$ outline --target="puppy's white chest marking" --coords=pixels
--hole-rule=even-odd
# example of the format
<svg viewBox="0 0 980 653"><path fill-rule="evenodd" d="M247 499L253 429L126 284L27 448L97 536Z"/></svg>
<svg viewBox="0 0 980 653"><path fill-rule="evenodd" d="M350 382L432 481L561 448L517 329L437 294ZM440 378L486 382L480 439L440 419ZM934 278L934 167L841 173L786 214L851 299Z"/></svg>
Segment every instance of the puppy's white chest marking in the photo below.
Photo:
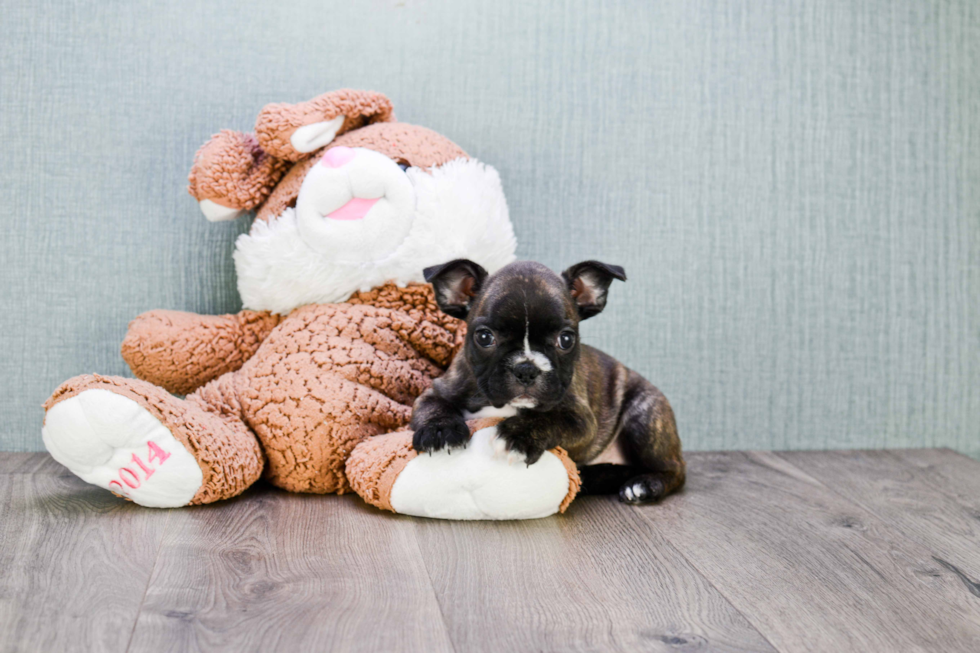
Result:
<svg viewBox="0 0 980 653"><path fill-rule="evenodd" d="M517 413L517 407L509 404L497 409L493 406L486 406L475 412L463 411L463 416L465 420L497 417L503 418L514 417Z"/></svg>
<svg viewBox="0 0 980 653"><path fill-rule="evenodd" d="M486 406L474 412L463 410L463 416L465 420L484 418L507 418L515 416L518 408L533 408L538 404L533 398L517 398L500 408L492 406Z"/></svg>

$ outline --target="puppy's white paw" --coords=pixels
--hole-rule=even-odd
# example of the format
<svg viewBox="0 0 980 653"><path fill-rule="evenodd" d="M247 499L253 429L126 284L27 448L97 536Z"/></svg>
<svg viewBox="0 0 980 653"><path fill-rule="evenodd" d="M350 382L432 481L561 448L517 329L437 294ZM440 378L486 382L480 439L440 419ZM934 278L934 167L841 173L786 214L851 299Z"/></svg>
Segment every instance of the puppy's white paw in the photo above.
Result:
<svg viewBox="0 0 980 653"><path fill-rule="evenodd" d="M621 489L624 497L628 502L632 502L636 500L636 498L633 487L631 485L627 485Z"/></svg>
<svg viewBox="0 0 980 653"><path fill-rule="evenodd" d="M83 480L126 497L141 505L151 507L175 507L187 505L203 484L203 474L196 460L172 434L168 428L134 400L104 389L89 389L56 404L47 411L42 432L44 444L54 458Z"/></svg>

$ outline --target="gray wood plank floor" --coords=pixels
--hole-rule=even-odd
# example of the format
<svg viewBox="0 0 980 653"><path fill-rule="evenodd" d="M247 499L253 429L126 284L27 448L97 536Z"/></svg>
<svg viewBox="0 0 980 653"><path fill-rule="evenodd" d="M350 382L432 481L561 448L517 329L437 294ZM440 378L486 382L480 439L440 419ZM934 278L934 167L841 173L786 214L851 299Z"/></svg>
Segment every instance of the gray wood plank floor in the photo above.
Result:
<svg viewBox="0 0 980 653"><path fill-rule="evenodd" d="M441 522L380 513L354 497L292 495L261 485L240 498L210 506L175 510L146 510L82 483L44 454L0 454L0 651L308 651L980 651L980 463L948 450L906 450L885 452L691 453L688 488L657 506L631 509L608 497L580 497L565 516L525 522Z"/></svg>

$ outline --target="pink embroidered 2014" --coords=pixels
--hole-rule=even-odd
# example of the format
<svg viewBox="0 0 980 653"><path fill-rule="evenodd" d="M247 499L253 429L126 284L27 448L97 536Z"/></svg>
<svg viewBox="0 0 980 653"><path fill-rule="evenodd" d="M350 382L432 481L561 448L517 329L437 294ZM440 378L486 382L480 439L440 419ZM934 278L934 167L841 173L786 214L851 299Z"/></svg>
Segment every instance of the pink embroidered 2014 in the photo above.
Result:
<svg viewBox="0 0 980 653"><path fill-rule="evenodd" d="M149 479L157 469L144 463L134 452L131 460L144 474L142 480L135 470L128 467L121 467L117 474L120 480L113 480L108 483L111 488L114 484L120 494L128 494L124 486L133 490L138 489L144 481ZM156 460L161 465L172 455L165 451L154 442L149 440L147 461L151 466Z"/></svg>

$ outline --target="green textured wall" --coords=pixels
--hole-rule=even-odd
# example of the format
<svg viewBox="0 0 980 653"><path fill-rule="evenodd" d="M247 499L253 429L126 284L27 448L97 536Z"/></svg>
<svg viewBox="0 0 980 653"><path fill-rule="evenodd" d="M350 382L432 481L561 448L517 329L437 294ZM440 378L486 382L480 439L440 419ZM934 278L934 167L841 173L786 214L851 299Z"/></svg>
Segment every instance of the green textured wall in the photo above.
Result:
<svg viewBox="0 0 980 653"><path fill-rule="evenodd" d="M672 399L688 449L948 446L980 454L980 6L969 0L943 2L892 0L805 2L666 1L662 2L375 2L243 3L224 0L198 6L92 2L61 4L3 2L0 48L0 183L5 228L0 253L2 271L0 449L40 450L41 402L62 379L81 372L126 373L117 350L129 318L154 307L221 313L239 308L230 253L245 224L208 225L183 188L196 147L219 128L249 129L263 103L300 100L345 85L389 93L401 119L435 128L501 171L524 256L559 268L592 256L626 266L631 281L614 287L608 311L588 324L586 338L649 376Z"/></svg>

